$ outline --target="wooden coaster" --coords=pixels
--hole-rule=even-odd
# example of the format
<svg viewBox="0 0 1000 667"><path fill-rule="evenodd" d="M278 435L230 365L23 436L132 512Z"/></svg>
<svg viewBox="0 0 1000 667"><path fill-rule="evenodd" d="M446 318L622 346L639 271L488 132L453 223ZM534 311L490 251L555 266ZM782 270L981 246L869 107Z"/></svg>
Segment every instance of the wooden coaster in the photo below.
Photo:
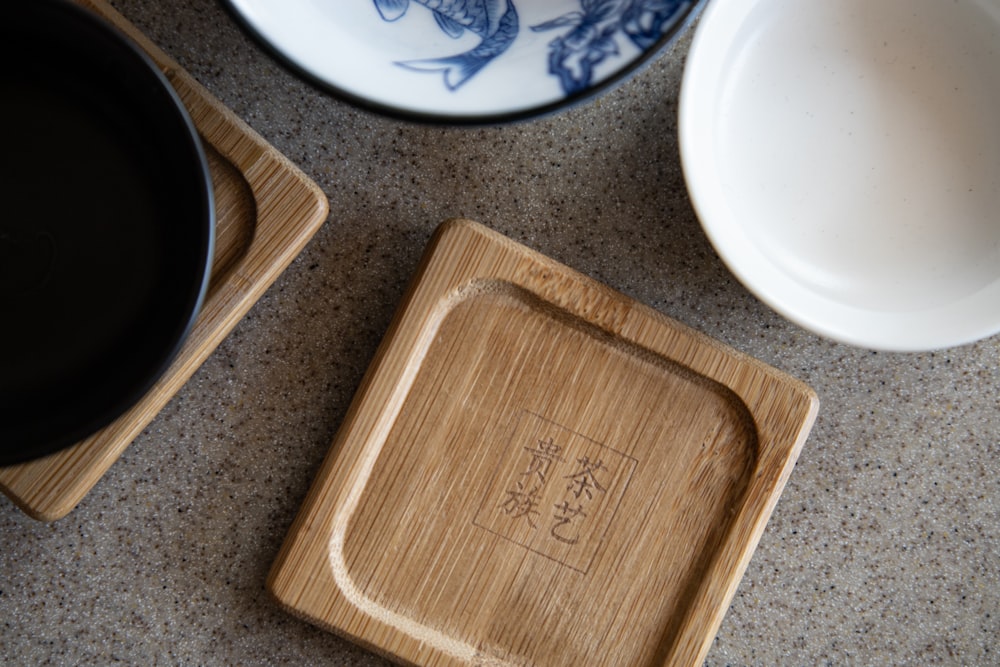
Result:
<svg viewBox="0 0 1000 667"><path fill-rule="evenodd" d="M183 385L308 242L328 216L328 201L320 189L292 164L224 106L103 0L77 0L78 3L98 13L136 42L160 66L184 102L202 138L209 161L216 198L216 248L209 291L202 310L182 350L163 377L138 404L106 428L69 449L33 462L0 468L0 489L31 517L51 521L66 515L78 504L126 448Z"/></svg>
<svg viewBox="0 0 1000 667"><path fill-rule="evenodd" d="M271 571L267 587L287 610L404 663L423 665L700 665L814 420L819 402L809 387L475 223L451 220L439 229Z"/></svg>

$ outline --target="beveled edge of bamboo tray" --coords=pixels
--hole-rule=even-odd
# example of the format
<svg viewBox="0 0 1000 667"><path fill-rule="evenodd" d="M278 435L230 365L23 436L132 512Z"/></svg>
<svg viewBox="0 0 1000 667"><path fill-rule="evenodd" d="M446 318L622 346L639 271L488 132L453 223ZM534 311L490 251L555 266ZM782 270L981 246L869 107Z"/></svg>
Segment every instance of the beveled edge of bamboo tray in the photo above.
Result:
<svg viewBox="0 0 1000 667"><path fill-rule="evenodd" d="M104 0L73 0L104 18L140 46L164 72L190 113L201 138L239 171L254 195L258 215L254 235L242 258L225 276L223 283L212 286L188 339L167 371L141 401L109 426L76 445L36 461L0 468L0 490L30 517L43 521L59 520L73 510L125 450L193 374L291 262L327 219L330 204L321 189L289 160L238 117Z"/></svg>
<svg viewBox="0 0 1000 667"><path fill-rule="evenodd" d="M428 322L441 314L422 310L474 278L496 278L501 266L521 262L532 266L538 283L578 289L587 295L579 304L559 303L555 305L687 368L732 390L750 410L758 436L757 467L729 529L707 569L663 664L701 665L819 411L817 394L804 382L711 338L580 273L473 221L456 219L444 222L434 233L413 278L273 564L265 586L275 601L285 611L384 655L416 664L470 664L429 647L417 637L395 637L385 623L353 607L357 620L352 627L342 627L330 620L337 605L351 606L350 598L335 583L328 554L336 520L352 487L355 466L384 410L392 410L393 395L377 394L379 387L395 385L398 363L416 353ZM457 243L468 240L491 248L488 260L464 263L446 270ZM382 640L392 635L391 646Z"/></svg>

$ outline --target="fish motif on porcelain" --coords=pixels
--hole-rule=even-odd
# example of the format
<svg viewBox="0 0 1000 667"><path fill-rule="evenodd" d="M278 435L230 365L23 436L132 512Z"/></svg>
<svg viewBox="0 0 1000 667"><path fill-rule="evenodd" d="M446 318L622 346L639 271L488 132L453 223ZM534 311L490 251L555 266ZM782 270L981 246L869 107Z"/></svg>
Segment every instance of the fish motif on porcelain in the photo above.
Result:
<svg viewBox="0 0 1000 667"><path fill-rule="evenodd" d="M572 11L531 27L534 32L562 31L548 43L547 73L557 78L564 93L568 95L585 90L595 82L597 66L610 59L623 57L619 42L625 39L641 51L652 48L663 35L674 27L676 16L692 4L692 0L579 0L579 11ZM519 16L513 0L373 0L382 20L390 22L400 19L414 2L433 12L437 24L449 37L460 38L467 30L481 38L480 43L469 51L448 57L398 62L400 66L417 71L442 73L447 88L454 92L511 47L520 32Z"/></svg>

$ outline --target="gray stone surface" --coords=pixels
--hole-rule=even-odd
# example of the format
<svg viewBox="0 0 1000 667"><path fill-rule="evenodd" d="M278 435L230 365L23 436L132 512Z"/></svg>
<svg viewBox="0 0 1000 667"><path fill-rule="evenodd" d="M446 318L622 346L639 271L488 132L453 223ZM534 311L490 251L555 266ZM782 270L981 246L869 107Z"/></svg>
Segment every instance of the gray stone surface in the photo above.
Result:
<svg viewBox="0 0 1000 667"><path fill-rule="evenodd" d="M382 665L384 660L278 610L264 591L264 578L435 226L447 217L469 216L813 385L821 399L820 416L709 653L708 665L1000 664L1000 360L1000 338L926 355L874 353L822 340L773 314L733 279L705 239L686 195L676 140L677 96L688 38L628 82L598 100L550 118L499 128L460 129L417 126L373 116L329 98L291 76L243 34L218 4L209 0L115 0L114 5L322 187L331 201L331 217L306 249L72 514L52 524L37 523L0 498L0 663L12 665Z"/></svg>

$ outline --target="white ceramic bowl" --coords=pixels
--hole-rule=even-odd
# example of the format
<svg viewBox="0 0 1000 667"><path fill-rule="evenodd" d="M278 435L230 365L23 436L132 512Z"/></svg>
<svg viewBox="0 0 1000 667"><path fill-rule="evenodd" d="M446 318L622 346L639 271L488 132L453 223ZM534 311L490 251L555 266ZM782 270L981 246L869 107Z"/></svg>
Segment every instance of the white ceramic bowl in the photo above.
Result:
<svg viewBox="0 0 1000 667"><path fill-rule="evenodd" d="M697 27L683 79L679 124L683 166L694 206L713 245L735 275L764 302L799 325L836 340L873 349L916 351L961 345L1000 332L1000 3L996 0L712 0Z"/></svg>
<svg viewBox="0 0 1000 667"><path fill-rule="evenodd" d="M446 123L486 123L518 119L550 112L590 97L619 81L659 52L688 25L706 0L352 0L227 0L229 8L248 30L294 71L338 96L375 111L408 119Z"/></svg>

